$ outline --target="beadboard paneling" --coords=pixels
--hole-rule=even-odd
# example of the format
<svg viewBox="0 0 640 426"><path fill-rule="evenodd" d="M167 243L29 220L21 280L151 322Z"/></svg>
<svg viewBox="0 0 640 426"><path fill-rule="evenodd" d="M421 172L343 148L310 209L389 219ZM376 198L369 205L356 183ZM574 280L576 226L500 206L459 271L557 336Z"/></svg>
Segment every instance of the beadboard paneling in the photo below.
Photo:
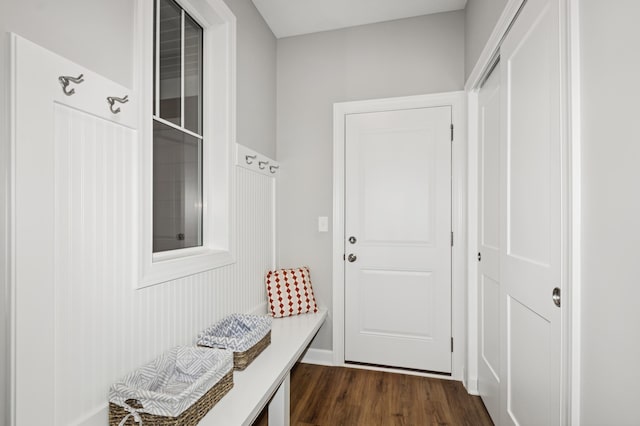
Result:
<svg viewBox="0 0 640 426"><path fill-rule="evenodd" d="M229 313L252 311L266 300L263 282L264 271L274 266L273 202L274 179L242 168L236 168L237 200L237 262L232 265L142 289L135 289L136 246L135 242L137 149L134 130L58 104L55 108L56 139L55 176L55 293L55 421L56 425L105 423L108 388L112 382L173 346L192 343L198 331Z"/></svg>

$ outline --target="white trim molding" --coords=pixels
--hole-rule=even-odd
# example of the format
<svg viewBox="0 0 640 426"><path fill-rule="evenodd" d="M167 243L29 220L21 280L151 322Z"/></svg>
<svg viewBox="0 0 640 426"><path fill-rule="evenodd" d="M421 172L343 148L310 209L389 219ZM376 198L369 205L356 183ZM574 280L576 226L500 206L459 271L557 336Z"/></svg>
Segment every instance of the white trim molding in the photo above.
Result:
<svg viewBox="0 0 640 426"><path fill-rule="evenodd" d="M333 366L333 352L329 350L322 349L309 348L304 354L301 362L309 364L329 366Z"/></svg>
<svg viewBox="0 0 640 426"><path fill-rule="evenodd" d="M203 124L203 216L203 246L153 254L152 244L153 227L152 174L152 158L153 132L152 128L153 72L153 1L136 0L136 93L140 101L139 124L139 181L139 265L137 287L142 288L234 263L236 255L235 240L236 236L235 219L235 163L236 113L236 18L223 0L178 0L179 5L203 27L204 58L203 69L203 110L208 118Z"/></svg>
<svg viewBox="0 0 640 426"><path fill-rule="evenodd" d="M581 250L582 244L581 233L582 223L581 218L582 194L581 177L582 173L581 164L581 112L580 33L579 10L580 0L568 0L567 9L568 66L569 114L569 153L571 165L570 187L570 210L569 214L570 244L569 276L567 282L568 297L570 301L570 310L566 328L568 349L567 390L566 400L570 407L567 425L581 425L581 352L581 309L582 305L581 280L582 257Z"/></svg>
<svg viewBox="0 0 640 426"><path fill-rule="evenodd" d="M477 275L478 271L477 258L478 236L477 227L479 210L478 209L478 192L477 187L478 165L478 113L478 91L468 93L467 97L468 151L467 171L468 175L467 186L467 206L468 212L467 221L468 254L467 275L468 273L466 302L467 306L467 358L465 374L463 381L467 390L471 394L478 394L478 306Z"/></svg>
<svg viewBox="0 0 640 426"><path fill-rule="evenodd" d="M526 0L508 0L487 42L467 79L465 86L466 91L474 90L478 88L484 77L490 70L489 66L493 63L493 60L498 53L501 42L505 36Z"/></svg>
<svg viewBox="0 0 640 426"><path fill-rule="evenodd" d="M452 357L452 371L451 378L462 381L466 352L466 286L467 244L466 240L467 212L467 183L466 172L467 166L466 119L465 92L449 92L445 93L347 102L334 104L333 119L333 242L332 246L333 264L333 365L345 367L344 336L344 226L344 204L345 160L344 156L345 140L345 114L443 106L452 106L452 122L454 126L454 139L452 147L452 230L456 236L452 253L452 336L454 340L454 351ZM448 376L430 375L445 378ZM388 372L395 369L383 369Z"/></svg>
<svg viewBox="0 0 640 426"><path fill-rule="evenodd" d="M0 424L15 425L12 397L15 381L12 350L15 338L13 331L14 319L12 295L14 243L15 239L13 230L14 216L14 155L15 151L11 108L10 99L14 98L15 85L13 83L11 65L15 63L10 42L10 34L0 34L0 54L3 58L0 62L0 115L0 309L3 313L0 317Z"/></svg>

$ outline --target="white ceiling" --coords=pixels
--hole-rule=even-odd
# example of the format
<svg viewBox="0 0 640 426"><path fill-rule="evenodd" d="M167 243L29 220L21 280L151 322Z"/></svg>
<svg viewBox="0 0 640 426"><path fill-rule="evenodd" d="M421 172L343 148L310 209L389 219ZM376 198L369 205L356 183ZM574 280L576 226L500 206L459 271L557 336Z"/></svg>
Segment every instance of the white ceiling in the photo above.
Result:
<svg viewBox="0 0 640 426"><path fill-rule="evenodd" d="M277 38L342 28L430 14L463 9L466 4L467 0L253 0L253 2Z"/></svg>

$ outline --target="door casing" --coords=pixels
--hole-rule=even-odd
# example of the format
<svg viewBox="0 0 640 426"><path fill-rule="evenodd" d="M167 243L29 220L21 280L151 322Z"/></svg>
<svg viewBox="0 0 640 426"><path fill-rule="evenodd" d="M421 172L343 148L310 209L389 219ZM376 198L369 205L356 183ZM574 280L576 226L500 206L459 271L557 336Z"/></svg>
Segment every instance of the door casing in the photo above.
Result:
<svg viewBox="0 0 640 426"><path fill-rule="evenodd" d="M501 207L499 194L501 171L499 166L500 156L500 101L500 64L498 63L479 92L478 161L478 175L476 187L478 191L478 243L477 247L478 289L478 319L477 323L478 343L478 392L495 423L500 417L500 383L501 379L500 362L500 226L499 222Z"/></svg>
<svg viewBox="0 0 640 426"><path fill-rule="evenodd" d="M344 344L344 237L345 228L344 215L345 152L345 115L348 114L443 106L451 106L454 131L452 150L452 228L454 235L454 244L452 248L452 336L454 340L451 378L455 380L463 380L466 360L466 322L467 318L466 293L467 278L465 267L467 260L466 226L467 218L466 204L467 198L467 142L465 92L458 91L435 94L347 102L334 104L333 183L333 233L332 237L333 289L332 329L333 333L333 365L340 366L345 365ZM448 377L427 373L418 373L423 376ZM390 368L381 368L387 371L397 370Z"/></svg>

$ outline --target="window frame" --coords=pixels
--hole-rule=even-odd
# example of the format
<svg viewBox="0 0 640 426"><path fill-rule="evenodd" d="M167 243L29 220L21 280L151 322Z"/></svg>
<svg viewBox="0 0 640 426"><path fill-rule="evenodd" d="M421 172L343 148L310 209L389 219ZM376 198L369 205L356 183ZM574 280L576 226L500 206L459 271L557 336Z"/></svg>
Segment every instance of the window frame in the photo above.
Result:
<svg viewBox="0 0 640 426"><path fill-rule="evenodd" d="M139 125L139 201L139 268L136 288L142 288L235 263L235 182L233 170L234 159L236 88L235 82L236 52L236 18L223 0L176 0L177 4L185 10L203 29L203 111L202 134L203 138L202 173L203 204L202 219L203 225L202 246L153 253L153 140L154 48L154 1L136 0L136 71L135 75L136 91L140 100Z"/></svg>

